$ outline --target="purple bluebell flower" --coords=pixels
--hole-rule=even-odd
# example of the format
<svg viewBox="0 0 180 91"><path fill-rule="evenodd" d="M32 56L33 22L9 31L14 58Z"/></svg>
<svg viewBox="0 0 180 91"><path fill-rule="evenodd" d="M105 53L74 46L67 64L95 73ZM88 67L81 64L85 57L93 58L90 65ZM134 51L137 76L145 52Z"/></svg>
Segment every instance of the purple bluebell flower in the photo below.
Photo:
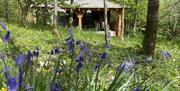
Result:
<svg viewBox="0 0 180 91"><path fill-rule="evenodd" d="M124 72L125 71L126 72L131 69L135 66L135 63L131 61L129 61L125 62Z"/></svg>
<svg viewBox="0 0 180 91"><path fill-rule="evenodd" d="M81 49L79 50L84 50L86 48L84 42L79 39L76 41L76 45Z"/></svg>
<svg viewBox="0 0 180 91"><path fill-rule="evenodd" d="M106 49L110 49L110 47L109 43L106 43L105 46Z"/></svg>
<svg viewBox="0 0 180 91"><path fill-rule="evenodd" d="M79 56L75 59L77 63L78 61L78 64L76 68L77 73L79 73L81 68L82 68L84 60L85 55L87 55L90 61L92 58L92 54L89 49L88 50L85 44L85 43L80 40L77 40L76 43L76 45L78 45L80 49L80 51Z"/></svg>
<svg viewBox="0 0 180 91"><path fill-rule="evenodd" d="M134 67L134 63L130 62L126 62L126 64L124 70L125 71L127 71L133 68Z"/></svg>
<svg viewBox="0 0 180 91"><path fill-rule="evenodd" d="M107 53L101 53L103 54L99 54L99 58L102 60L106 58L107 58Z"/></svg>
<svg viewBox="0 0 180 91"><path fill-rule="evenodd" d="M66 43L68 46L68 52L72 52L74 48L74 38L72 37L70 37L66 39Z"/></svg>
<svg viewBox="0 0 180 91"><path fill-rule="evenodd" d="M68 47L68 52L73 52L74 48L74 41L73 32L71 27L70 27L66 30L68 31L70 36L69 37L65 39L65 41Z"/></svg>
<svg viewBox="0 0 180 91"><path fill-rule="evenodd" d="M25 57L24 54L19 54L17 58L15 60L15 64L17 65L21 65L21 64L24 60Z"/></svg>
<svg viewBox="0 0 180 91"><path fill-rule="evenodd" d="M11 77L8 79L8 91L18 91L18 84L15 78Z"/></svg>
<svg viewBox="0 0 180 91"><path fill-rule="evenodd" d="M89 49L87 52L88 52L88 57L89 61L91 61L93 57L92 53Z"/></svg>
<svg viewBox="0 0 180 91"><path fill-rule="evenodd" d="M30 52L32 51L28 51L26 55L26 66L29 66L31 61L33 58L33 53Z"/></svg>
<svg viewBox="0 0 180 91"><path fill-rule="evenodd" d="M2 22L1 21L1 25L3 30L7 30L6 24Z"/></svg>
<svg viewBox="0 0 180 91"><path fill-rule="evenodd" d="M119 74L124 70L125 66L125 64L124 63L120 64L120 65L117 69L116 73Z"/></svg>
<svg viewBox="0 0 180 91"><path fill-rule="evenodd" d="M7 32L3 39L3 42L6 43L10 40L10 31L7 31Z"/></svg>
<svg viewBox="0 0 180 91"><path fill-rule="evenodd" d="M76 67L76 72L79 73L81 68L82 68L83 64L82 62L78 62L77 66Z"/></svg>
<svg viewBox="0 0 180 91"><path fill-rule="evenodd" d="M100 64L96 64L93 69L93 71L96 71L100 66Z"/></svg>
<svg viewBox="0 0 180 91"><path fill-rule="evenodd" d="M39 56L39 52L40 52L39 48L36 48L33 53L33 56L38 58Z"/></svg>
<svg viewBox="0 0 180 91"><path fill-rule="evenodd" d="M70 36L66 38L65 41L67 43L73 38Z"/></svg>
<svg viewBox="0 0 180 91"><path fill-rule="evenodd" d="M5 73L6 79L9 79L11 77L10 74L10 68L9 67L5 67Z"/></svg>
<svg viewBox="0 0 180 91"><path fill-rule="evenodd" d="M5 67L5 71L6 79L7 79L8 91L17 91L18 89L18 84L15 78L11 77L10 72L10 68L9 67Z"/></svg>
<svg viewBox="0 0 180 91"><path fill-rule="evenodd" d="M76 45L80 45L81 41L79 38L76 42Z"/></svg>
<svg viewBox="0 0 180 91"><path fill-rule="evenodd" d="M83 56L84 58L84 51L82 51L81 50L80 55L74 60L78 63L76 67L76 72L79 73L81 68L82 68L84 60Z"/></svg>
<svg viewBox="0 0 180 91"><path fill-rule="evenodd" d="M161 57L165 58L163 59L168 59L172 58L172 56L170 52L166 51L162 51L161 53Z"/></svg>
<svg viewBox="0 0 180 91"><path fill-rule="evenodd" d="M18 80L19 82L19 87L21 87L23 83L23 75L24 73L22 68L20 66L19 68Z"/></svg>
<svg viewBox="0 0 180 91"><path fill-rule="evenodd" d="M32 60L33 56L33 52L32 54L30 50L29 49L26 55L26 60Z"/></svg>
<svg viewBox="0 0 180 91"><path fill-rule="evenodd" d="M79 47L82 51L85 47L86 49L85 43L82 41L78 39L76 42L76 45L79 46Z"/></svg>
<svg viewBox="0 0 180 91"><path fill-rule="evenodd" d="M133 88L133 90L131 91L140 91L140 88Z"/></svg>
<svg viewBox="0 0 180 91"><path fill-rule="evenodd" d="M80 51L79 58L79 62L83 62L85 60L83 58L85 54L85 51L81 50L83 51Z"/></svg>
<svg viewBox="0 0 180 91"><path fill-rule="evenodd" d="M83 56L87 55L90 62L92 59L92 53L87 47L84 42L78 39L76 42L76 44L80 49L81 53L80 51L80 56L81 56L85 57Z"/></svg>
<svg viewBox="0 0 180 91"><path fill-rule="evenodd" d="M62 87L59 81L59 83L53 83L55 82L51 83L50 87L50 91L62 91Z"/></svg>
<svg viewBox="0 0 180 91"><path fill-rule="evenodd" d="M84 60L84 56L87 56L90 62L92 59L92 54L90 50L86 47L85 43L80 40L79 40L75 43L78 45L80 49L80 53L78 57L77 56L76 61L80 61L83 62Z"/></svg>
<svg viewBox="0 0 180 91"><path fill-rule="evenodd" d="M60 49L56 48L51 51L51 55L56 55L61 53Z"/></svg>
<svg viewBox="0 0 180 91"><path fill-rule="evenodd" d="M82 40L77 40L76 42L76 46L77 44L80 48L80 52L79 55L76 59L76 63L77 61L78 63L76 67L77 74L78 73L79 73L81 68L82 68L84 60L85 52L86 54L86 48L84 46L83 42L80 41Z"/></svg>
<svg viewBox="0 0 180 91"><path fill-rule="evenodd" d="M77 62L84 62L84 60L83 56L79 56L74 60Z"/></svg>
<svg viewBox="0 0 180 91"><path fill-rule="evenodd" d="M74 28L70 27L66 30L68 30L70 36L73 36L73 29Z"/></svg>

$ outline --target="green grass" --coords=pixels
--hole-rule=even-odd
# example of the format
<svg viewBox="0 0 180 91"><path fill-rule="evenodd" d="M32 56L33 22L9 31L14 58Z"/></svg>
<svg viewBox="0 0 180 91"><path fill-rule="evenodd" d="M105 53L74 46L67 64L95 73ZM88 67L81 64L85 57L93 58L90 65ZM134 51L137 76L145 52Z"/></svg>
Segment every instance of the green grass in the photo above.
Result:
<svg viewBox="0 0 180 91"><path fill-rule="evenodd" d="M132 72L124 73L121 75L122 81L121 83L117 85L117 90L121 88L128 90L132 90L132 88L140 86L141 89L148 89L151 91L163 91L161 90L170 91L176 91L180 90L180 66L179 68L180 62L180 41L179 43L180 38L177 38L172 41L167 40L162 38L161 35L158 35L155 60L148 64L144 63L145 55L139 54L138 51L140 51L142 47L141 44L143 37L139 32L135 36L130 34L125 36L123 41L117 37L113 37L110 42L110 49L108 52L108 59L106 59L105 64L101 67L101 71L99 75L100 79L98 83L103 87L106 88L112 81L107 79L115 75L116 70L119 65L124 59L133 58L138 61L138 63ZM6 46L3 45L2 40L0 40L0 44L1 48L0 50L5 50L6 53L12 57L17 56L20 52L25 53L29 50L33 51L36 47L40 48L40 59L37 61L35 61L36 67L40 61L44 61L48 59L48 54L53 48L57 47L62 49L65 53L59 57L52 57L51 60L58 61L58 60L66 62L66 70L68 70L70 65L70 61L71 61L70 57L66 55L66 51L67 48L65 44L65 40L69 35L65 28L58 28L60 35L57 37L53 36L49 27L44 29L28 28L20 28L16 26L8 26L8 28L11 32L11 39L10 43ZM80 78L83 80L79 80L79 91L85 91L88 89L92 91L92 86L88 87L91 83L93 77L94 72L92 72L92 68L98 61L97 54L105 52L104 39L104 34L98 34L94 31L80 31L75 28L73 29L75 40L79 39L84 40L87 44L88 48L92 51L94 57L92 62L87 62L88 66L83 67L80 74ZM36 86L34 90L39 91L49 91L49 84L53 76L53 72L48 73L43 71L38 72L35 67L28 71L30 76L28 76L28 82L27 84L31 85ZM65 72L56 78L64 83L61 83L65 91L69 91L76 88L75 84L76 80L72 78L77 76L76 72L70 75L71 82L69 83L68 77L70 73L65 73ZM166 50L170 51L173 56L173 58L169 60L165 60L161 59L160 54L160 50ZM17 74L17 69L14 63L12 58L8 58L7 62L11 67L15 69L15 73L12 72L13 75ZM5 82L4 74L0 74L0 87L5 87ZM122 87L127 81L134 71L133 79L132 77L129 84ZM106 64L110 61L112 61L112 67L106 67ZM75 45L75 55L78 55L79 50ZM3 69L3 65L0 60L0 70ZM57 65L53 63L49 66L55 68ZM75 65L72 66L75 68ZM100 90L103 91L103 89Z"/></svg>

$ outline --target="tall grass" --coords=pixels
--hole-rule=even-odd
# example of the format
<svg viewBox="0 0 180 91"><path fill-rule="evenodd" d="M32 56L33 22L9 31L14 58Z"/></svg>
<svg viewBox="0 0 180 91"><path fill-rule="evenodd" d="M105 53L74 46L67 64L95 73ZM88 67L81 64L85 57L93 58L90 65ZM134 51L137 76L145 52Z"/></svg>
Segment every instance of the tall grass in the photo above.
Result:
<svg viewBox="0 0 180 91"><path fill-rule="evenodd" d="M166 40L159 37L156 52L156 57L152 61L148 62L146 60L146 56L138 53L137 51L141 50L141 46L142 36L138 34L137 36L126 35L124 41L121 41L118 37L113 37L110 42L110 48L107 52L105 48L104 35L102 34L98 34L94 31L80 31L75 28L73 29L75 42L79 39L85 42L86 47L92 52L93 57L91 61L89 61L87 56L83 57L84 59L83 65L78 74L76 71L78 63L74 59L78 56L81 51L77 45L74 45L74 51L73 56L67 52L67 46L65 40L69 35L65 28L61 27L59 29L60 36L58 38L53 36L51 32L50 28L43 29L27 28L21 28L14 26L8 26L11 33L11 39L7 45L4 45L3 41L0 40L0 50L6 54L6 58L5 63L11 68L10 72L13 77L17 76L19 72L17 67L14 62L14 58L15 58L21 53L26 54L28 50L33 52L35 48L40 48L40 53L38 58L33 58L31 64L28 69L24 68L25 70L23 77L24 83L24 87L30 86L32 91L49 91L53 84L54 85L60 88L64 91L112 91L133 90L133 88L138 88L142 90L142 91L147 90L153 91L156 90L160 91L162 90L175 91L179 91L180 77L179 69L180 61L180 51L179 43ZM8 88L7 81L5 77L5 73L4 66L2 61L0 61L0 88ZM160 55L161 50L168 50L173 57L169 59L163 59ZM128 71L124 71L121 64L132 61L134 64L133 68L128 68ZM61 51L61 53L57 55L51 55L51 50L58 47ZM105 59L101 60L98 56L103 53L107 53L107 56ZM1 38L5 34L3 30L0 30L2 35ZM26 89L23 88L19 90Z"/></svg>

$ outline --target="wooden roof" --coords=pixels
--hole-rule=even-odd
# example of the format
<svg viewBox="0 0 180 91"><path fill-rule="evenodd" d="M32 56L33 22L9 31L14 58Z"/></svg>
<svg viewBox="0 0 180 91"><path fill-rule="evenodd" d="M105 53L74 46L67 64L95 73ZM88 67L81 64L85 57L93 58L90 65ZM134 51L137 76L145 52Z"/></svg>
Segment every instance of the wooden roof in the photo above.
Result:
<svg viewBox="0 0 180 91"><path fill-rule="evenodd" d="M74 4L78 5L79 7L77 8L104 8L104 0L74 0ZM123 8L123 6L119 4L113 2L107 1L107 8Z"/></svg>

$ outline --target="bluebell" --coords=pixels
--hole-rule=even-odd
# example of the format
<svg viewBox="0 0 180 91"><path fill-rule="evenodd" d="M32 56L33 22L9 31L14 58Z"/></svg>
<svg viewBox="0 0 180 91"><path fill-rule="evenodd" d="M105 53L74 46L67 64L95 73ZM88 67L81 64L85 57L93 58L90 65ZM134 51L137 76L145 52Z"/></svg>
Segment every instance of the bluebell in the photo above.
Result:
<svg viewBox="0 0 180 91"><path fill-rule="evenodd" d="M33 56L38 58L39 56L39 52L40 52L39 48L36 48L33 53Z"/></svg>
<svg viewBox="0 0 180 91"><path fill-rule="evenodd" d="M22 67L19 67L19 75L18 76L19 86L20 88L23 84L23 75L24 73Z"/></svg>
<svg viewBox="0 0 180 91"><path fill-rule="evenodd" d="M1 21L1 25L3 30L7 30L6 24L2 22Z"/></svg>
<svg viewBox="0 0 180 91"><path fill-rule="evenodd" d="M72 37L70 37L66 39L66 43L68 46L68 52L72 52L74 48L74 38Z"/></svg>
<svg viewBox="0 0 180 91"><path fill-rule="evenodd" d="M81 68L82 68L83 64L82 62L78 62L77 66L76 67L76 72L79 73Z"/></svg>
<svg viewBox="0 0 180 91"><path fill-rule="evenodd" d="M66 30L68 31L70 36L69 37L65 39L65 41L68 47L68 52L73 52L74 48L74 41L73 32L71 27L70 27Z"/></svg>
<svg viewBox="0 0 180 91"><path fill-rule="evenodd" d="M100 64L96 64L93 69L93 71L96 71L100 66Z"/></svg>
<svg viewBox="0 0 180 91"><path fill-rule="evenodd" d="M61 53L60 49L56 48L51 50L51 55L56 55Z"/></svg>
<svg viewBox="0 0 180 91"><path fill-rule="evenodd" d="M15 64L17 65L21 65L21 64L24 60L25 57L24 54L19 54L17 58L15 60Z"/></svg>
<svg viewBox="0 0 180 91"><path fill-rule="evenodd" d="M124 70L125 66L125 64L123 62L122 65L121 63L117 69L116 73L118 74L122 72Z"/></svg>
<svg viewBox="0 0 180 91"><path fill-rule="evenodd" d="M5 67L5 73L7 81L8 89L8 91L17 91L18 89L18 84L16 78L12 77L11 78L10 72L10 68L9 67Z"/></svg>
<svg viewBox="0 0 180 91"><path fill-rule="evenodd" d="M33 58L33 53L30 52L32 51L28 51L26 55L26 66L29 66L31 61Z"/></svg>
<svg viewBox="0 0 180 91"><path fill-rule="evenodd" d="M3 42L6 43L10 40L10 31L7 31L6 34L3 39Z"/></svg>
<svg viewBox="0 0 180 91"><path fill-rule="evenodd" d="M59 83L52 82L50 86L50 91L62 91L62 87L59 81Z"/></svg>
<svg viewBox="0 0 180 91"><path fill-rule="evenodd" d="M140 88L133 88L133 90L131 91L140 91Z"/></svg>
<svg viewBox="0 0 180 91"><path fill-rule="evenodd" d="M168 59L172 58L172 56L170 52L166 51L162 51L161 53L161 57L165 58L163 59Z"/></svg>
<svg viewBox="0 0 180 91"><path fill-rule="evenodd" d="M15 78L11 77L8 79L8 91L18 91L18 84Z"/></svg>
<svg viewBox="0 0 180 91"><path fill-rule="evenodd" d="M103 54L99 54L100 59L102 60L106 58L107 58L107 53L101 53Z"/></svg>
<svg viewBox="0 0 180 91"><path fill-rule="evenodd" d="M131 69L135 66L135 63L131 61L128 61L124 63L125 67L124 68L125 73L126 72Z"/></svg>

